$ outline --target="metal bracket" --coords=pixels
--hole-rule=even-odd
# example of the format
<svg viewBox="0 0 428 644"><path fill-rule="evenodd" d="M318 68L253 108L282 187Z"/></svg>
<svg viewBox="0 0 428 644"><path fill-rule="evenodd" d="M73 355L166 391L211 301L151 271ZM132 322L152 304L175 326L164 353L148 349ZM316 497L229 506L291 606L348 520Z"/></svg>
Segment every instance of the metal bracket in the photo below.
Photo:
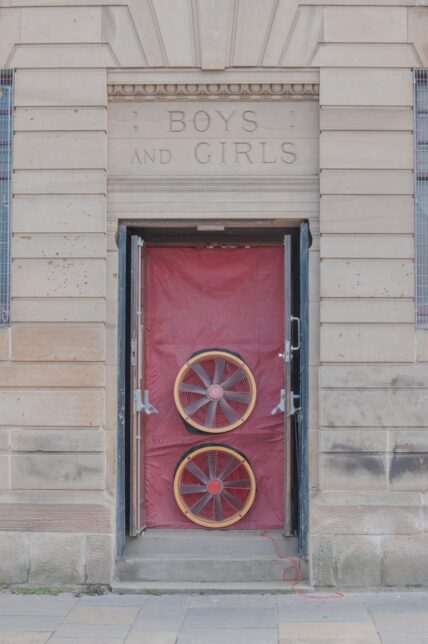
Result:
<svg viewBox="0 0 428 644"><path fill-rule="evenodd" d="M134 397L136 401L137 405L137 411L139 412L144 411L145 415L157 414L158 410L150 403L149 396L149 391L144 389L144 402L142 401L141 394L141 389L139 389L134 391Z"/></svg>
<svg viewBox="0 0 428 644"><path fill-rule="evenodd" d="M286 396L286 392L285 389L281 389L280 396L280 400L277 406L272 409L271 414L271 415L275 415L279 412L285 413Z"/></svg>
<svg viewBox="0 0 428 644"><path fill-rule="evenodd" d="M297 332L298 342L296 346L292 345L291 348L291 352L297 351L300 350L301 342L301 331L300 326L301 328L301 322L299 317L297 317L291 316L290 321L291 319L291 323L296 322L297 322Z"/></svg>
<svg viewBox="0 0 428 644"><path fill-rule="evenodd" d="M293 415L301 409L300 404L298 408L295 405L295 400L300 400L300 394L295 394L292 390L291 393L291 397L290 395L291 401L290 410L288 415L291 416Z"/></svg>

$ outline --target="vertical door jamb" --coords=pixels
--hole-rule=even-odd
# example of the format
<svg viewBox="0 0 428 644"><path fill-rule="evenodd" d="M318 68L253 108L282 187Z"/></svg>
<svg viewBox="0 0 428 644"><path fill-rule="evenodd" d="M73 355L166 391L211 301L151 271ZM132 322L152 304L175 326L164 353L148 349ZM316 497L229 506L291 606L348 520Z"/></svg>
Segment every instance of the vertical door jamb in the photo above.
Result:
<svg viewBox="0 0 428 644"><path fill-rule="evenodd" d="M127 304L127 230L125 224L120 224L118 238L119 263L118 270L118 397L117 420L117 493L116 516L116 553L119 558L123 556L125 546L126 524L126 496L125 492L126 480L126 459L125 455L126 443L125 435L126 431L126 372L127 366L126 347L127 325L126 320Z"/></svg>
<svg viewBox="0 0 428 644"><path fill-rule="evenodd" d="M309 368L308 353L309 328L308 307L308 267L309 233L308 223L301 223L300 232L300 329L299 335L300 353L300 372L299 376L300 384L300 403L298 413L298 456L299 512L299 553L301 558L307 558L308 550L308 525L309 521L308 512L309 499L308 466L308 398L309 394L308 373Z"/></svg>
<svg viewBox="0 0 428 644"><path fill-rule="evenodd" d="M131 272L130 295L130 346L131 354L130 367L131 371L130 378L130 478L130 536L137 536L145 527L144 499L142 493L143 479L143 410L142 393L144 389L143 382L143 307L142 294L144 275L144 242L139 236L133 235L131 239Z"/></svg>

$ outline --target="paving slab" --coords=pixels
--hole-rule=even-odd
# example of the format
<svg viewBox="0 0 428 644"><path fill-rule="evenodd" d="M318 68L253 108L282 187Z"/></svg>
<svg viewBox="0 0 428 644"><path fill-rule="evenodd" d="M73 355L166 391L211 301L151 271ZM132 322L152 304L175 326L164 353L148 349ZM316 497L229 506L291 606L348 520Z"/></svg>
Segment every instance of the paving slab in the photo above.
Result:
<svg viewBox="0 0 428 644"><path fill-rule="evenodd" d="M55 631L55 635L57 638L94 639L106 641L108 639L124 639L128 634L129 626L125 625L111 625L77 624L63 624Z"/></svg>
<svg viewBox="0 0 428 644"><path fill-rule="evenodd" d="M381 639L383 644L427 644L428 640L428 631L424 633L411 633L405 632L387 633L381 632Z"/></svg>
<svg viewBox="0 0 428 644"><path fill-rule="evenodd" d="M27 632L23 633L1 632L0 637L1 644L45 644L51 636L51 632Z"/></svg>
<svg viewBox="0 0 428 644"><path fill-rule="evenodd" d="M278 644L278 633L276 628L274 629L240 629L238 633L236 629L192 630L185 630L181 631L178 639L177 644L269 644Z"/></svg>
<svg viewBox="0 0 428 644"><path fill-rule="evenodd" d="M53 616L21 615L0 615L0 643L2 638L1 631L12 632L21 632L25 631L32 632L42 632L55 631L61 623L61 617Z"/></svg>
<svg viewBox="0 0 428 644"><path fill-rule="evenodd" d="M139 631L140 632L132 632L125 641L125 644L176 644L178 636L178 633L173 631L147 631L143 632Z"/></svg>
<svg viewBox="0 0 428 644"><path fill-rule="evenodd" d="M228 629L275 628L277 624L277 614L275 609L271 608L263 608L221 607L217 608L209 607L203 608L190 608L187 610L182 629L189 631L192 629Z"/></svg>
<svg viewBox="0 0 428 644"><path fill-rule="evenodd" d="M64 621L69 624L90 624L113 625L118 624L127 625L131 625L137 616L139 607L119 607L111 606L107 607L97 606L77 606L67 615Z"/></svg>
<svg viewBox="0 0 428 644"><path fill-rule="evenodd" d="M417 633L428 632L428 612L415 612L417 611L407 612L402 611L395 613L389 612L381 612L374 610L372 610L373 619L379 630L383 632L396 632Z"/></svg>
<svg viewBox="0 0 428 644"><path fill-rule="evenodd" d="M24 595L0 593L0 615L5 615L9 616L16 615L60 616L66 615L76 604L78 600L70 594L63 594L53 597L33 595Z"/></svg>
<svg viewBox="0 0 428 644"><path fill-rule="evenodd" d="M340 643L347 641L361 640L365 644L378 644L381 642L373 623L357 622L307 622L283 623L279 622L279 639L282 644L287 644L299 640L307 641L318 640L323 642L331 640Z"/></svg>
<svg viewBox="0 0 428 644"><path fill-rule="evenodd" d="M54 636L52 639L49 639L49 644L99 644L102 640L102 644L124 644L124 638L116 639L118 638L111 639L107 639L89 638L58 638Z"/></svg>

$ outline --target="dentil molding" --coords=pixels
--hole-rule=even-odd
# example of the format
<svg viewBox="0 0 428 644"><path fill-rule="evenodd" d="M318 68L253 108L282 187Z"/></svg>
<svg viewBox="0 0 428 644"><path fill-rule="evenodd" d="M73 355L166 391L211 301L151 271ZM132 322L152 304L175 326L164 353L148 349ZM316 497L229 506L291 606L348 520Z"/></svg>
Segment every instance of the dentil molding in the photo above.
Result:
<svg viewBox="0 0 428 644"><path fill-rule="evenodd" d="M111 101L205 101L213 100L226 101L318 101L319 93L319 83L230 83L176 84L172 83L164 84L108 84L108 96Z"/></svg>

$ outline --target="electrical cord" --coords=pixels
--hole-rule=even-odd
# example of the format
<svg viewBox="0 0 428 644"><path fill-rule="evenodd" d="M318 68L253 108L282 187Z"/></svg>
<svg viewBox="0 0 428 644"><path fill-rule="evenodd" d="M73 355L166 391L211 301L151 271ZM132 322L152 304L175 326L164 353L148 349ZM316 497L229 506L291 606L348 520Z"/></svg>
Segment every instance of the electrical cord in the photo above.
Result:
<svg viewBox="0 0 428 644"><path fill-rule="evenodd" d="M302 581L300 567L300 561L298 558L287 555L282 555L280 551L279 546L276 539L266 531L261 534L262 537L266 537L270 539L274 546L277 558L279 560L289 562L284 566L283 573L283 581L291 584L291 591L295 594L303 597L307 599L338 599L344 597L344 593L338 591L334 591L330 594L326 595L311 595L295 588Z"/></svg>

